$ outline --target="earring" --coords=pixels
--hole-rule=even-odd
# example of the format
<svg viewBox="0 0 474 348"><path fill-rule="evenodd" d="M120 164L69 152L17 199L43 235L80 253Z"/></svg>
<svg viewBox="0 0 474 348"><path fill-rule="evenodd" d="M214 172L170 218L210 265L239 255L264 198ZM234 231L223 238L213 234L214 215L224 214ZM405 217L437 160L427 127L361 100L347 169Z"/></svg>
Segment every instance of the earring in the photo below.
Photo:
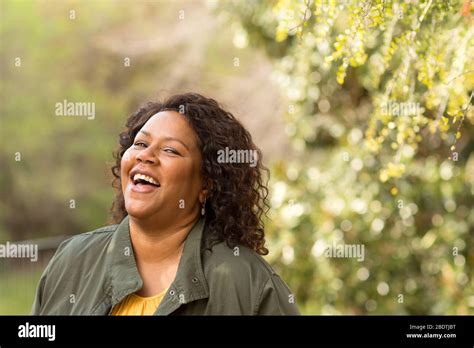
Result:
<svg viewBox="0 0 474 348"><path fill-rule="evenodd" d="M205 200L202 206L201 211L201 215L203 215L204 217L205 213L205 208L206 200Z"/></svg>

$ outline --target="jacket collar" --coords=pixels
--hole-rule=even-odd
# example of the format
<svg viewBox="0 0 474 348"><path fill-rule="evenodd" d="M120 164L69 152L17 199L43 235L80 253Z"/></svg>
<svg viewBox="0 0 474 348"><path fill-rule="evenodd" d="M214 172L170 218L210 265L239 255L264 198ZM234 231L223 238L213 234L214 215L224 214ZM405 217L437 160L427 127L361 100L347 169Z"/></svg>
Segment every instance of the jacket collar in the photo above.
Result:
<svg viewBox="0 0 474 348"><path fill-rule="evenodd" d="M205 219L201 216L191 230L185 240L183 251L178 267L176 276L157 310L156 315L166 315L171 313L184 304L201 299L209 297L209 289L204 275L201 258L201 241L205 225ZM129 294L137 291L142 288L143 282L138 271L131 241L129 225L129 218L127 215L117 227L107 251L109 263L107 269L109 280L108 293L112 307Z"/></svg>

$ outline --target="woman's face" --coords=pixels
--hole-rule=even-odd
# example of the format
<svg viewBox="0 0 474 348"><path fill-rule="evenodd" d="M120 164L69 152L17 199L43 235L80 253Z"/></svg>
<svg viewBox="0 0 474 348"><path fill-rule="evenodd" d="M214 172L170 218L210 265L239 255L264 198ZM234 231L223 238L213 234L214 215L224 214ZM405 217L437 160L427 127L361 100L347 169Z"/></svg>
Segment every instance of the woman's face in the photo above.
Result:
<svg viewBox="0 0 474 348"><path fill-rule="evenodd" d="M178 219L199 214L200 205L204 198L205 191L202 184L201 169L202 157L198 145L197 136L184 116L174 111L163 111L156 114L149 119L137 134L132 145L124 154L121 161L121 184L125 202L125 207L129 215L138 219Z"/></svg>

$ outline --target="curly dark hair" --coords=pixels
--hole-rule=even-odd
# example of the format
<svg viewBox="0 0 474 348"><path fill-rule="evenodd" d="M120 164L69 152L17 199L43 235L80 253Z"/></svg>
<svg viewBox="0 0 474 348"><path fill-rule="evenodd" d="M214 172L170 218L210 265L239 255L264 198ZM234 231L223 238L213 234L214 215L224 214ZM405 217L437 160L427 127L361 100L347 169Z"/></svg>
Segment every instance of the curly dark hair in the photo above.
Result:
<svg viewBox="0 0 474 348"><path fill-rule="evenodd" d="M121 159L126 150L132 145L137 133L152 116L161 111L172 110L181 113L186 118L197 135L199 148L202 155L202 181L209 184L210 192L206 201L206 225L205 244L209 250L214 244L225 241L230 248L234 248L237 244L245 245L263 256L269 253L265 245L263 216L269 210L267 185L270 171L262 163L262 153L253 142L250 134L232 114L226 111L214 100L195 93L173 95L163 102L149 102L133 113L126 122L126 129L119 135L119 148L114 154L115 164L111 169L114 177L112 185L118 190L111 209L111 221L118 224L127 214L123 194L120 183ZM255 150L258 155L255 166L239 163L219 163L217 153L226 148L238 150ZM263 178L264 171L268 178Z"/></svg>

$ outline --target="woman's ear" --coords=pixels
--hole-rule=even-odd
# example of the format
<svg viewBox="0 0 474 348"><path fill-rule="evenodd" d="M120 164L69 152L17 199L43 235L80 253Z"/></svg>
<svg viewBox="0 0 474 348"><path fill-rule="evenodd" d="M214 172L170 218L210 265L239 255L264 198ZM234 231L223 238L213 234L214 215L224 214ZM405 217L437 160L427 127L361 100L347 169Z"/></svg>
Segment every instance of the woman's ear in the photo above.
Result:
<svg viewBox="0 0 474 348"><path fill-rule="evenodd" d="M203 186L203 187L200 193L199 194L199 200L202 205L205 201L210 195L212 191L213 186L212 181L208 179Z"/></svg>
<svg viewBox="0 0 474 348"><path fill-rule="evenodd" d="M207 198L208 192L210 192L206 189L205 189L201 190L201 191L199 195L199 201L201 204L205 204L204 203Z"/></svg>

